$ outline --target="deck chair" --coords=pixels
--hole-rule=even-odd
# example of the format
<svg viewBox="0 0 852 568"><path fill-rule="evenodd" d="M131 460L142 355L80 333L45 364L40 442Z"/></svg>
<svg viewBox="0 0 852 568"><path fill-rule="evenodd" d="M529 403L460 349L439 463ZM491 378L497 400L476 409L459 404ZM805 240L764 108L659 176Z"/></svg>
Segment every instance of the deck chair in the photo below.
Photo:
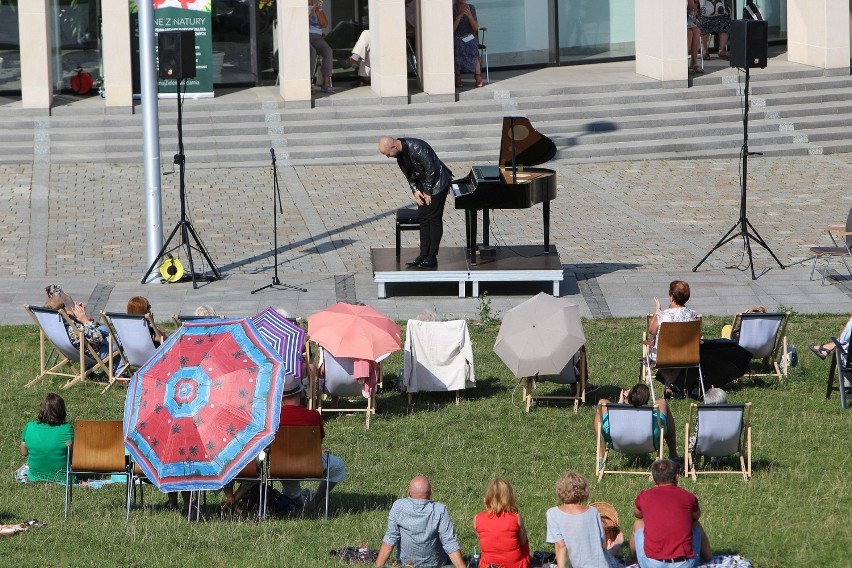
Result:
<svg viewBox="0 0 852 568"><path fill-rule="evenodd" d="M752 353L753 360L758 359L762 360L764 367L772 370L767 373L753 373L749 368L749 374L753 376L775 376L781 379L787 377L789 372L787 359L784 355L787 349L786 327L792 312L783 313L740 313L735 316L732 326L732 336L738 334L737 341L739 345Z"/></svg>
<svg viewBox="0 0 852 568"><path fill-rule="evenodd" d="M527 413L536 400L566 400L573 401L574 413L578 411L579 404L585 402L586 386L588 378L587 352L584 344L577 352L558 375L539 375L535 377L527 377L523 379L523 396ZM536 388L536 382L550 382L565 385L573 385L575 394L534 395L533 392Z"/></svg>
<svg viewBox="0 0 852 568"><path fill-rule="evenodd" d="M126 477L125 496L126 520L129 519L131 496L130 490L132 473L125 455L122 420L75 420L73 445L68 448L67 457L64 512L66 519L72 499L73 475L80 474L122 475Z"/></svg>
<svg viewBox="0 0 852 568"><path fill-rule="evenodd" d="M73 330L77 330L72 319L64 309L56 310L25 305L24 309L28 312L39 328L40 350L40 374L24 386L29 387L47 376L60 376L69 379L61 388L67 388L86 379L97 369L101 369L108 377L112 377L109 363L100 357L98 351L85 338L82 333L75 331L79 338L79 347L74 347L69 338L66 328L66 322ZM49 362L49 349L54 349L58 356L55 362Z"/></svg>
<svg viewBox="0 0 852 568"><path fill-rule="evenodd" d="M454 391L456 406L460 403L461 390L475 386L475 374L472 347L466 321L462 320L442 321L430 321L408 320L404 348L404 357L402 382L404 390L408 393L408 403L412 404L412 393L428 391Z"/></svg>
<svg viewBox="0 0 852 568"><path fill-rule="evenodd" d="M836 257L842 260L851 277L852 271L847 261L852 257L852 208L850 208L846 222L845 227L836 226L826 227L824 230L828 235L832 242L832 246L820 247L821 246L810 247L809 250L813 257L812 268L810 279L813 280L813 276L818 260L825 260L822 276L822 284L824 285L828 274L829 266L831 259Z"/></svg>
<svg viewBox="0 0 852 568"><path fill-rule="evenodd" d="M366 429L370 427L371 416L376 414L376 389L381 380L381 363L377 363L377 370L374 384L368 387L370 393L368 397L363 396L364 380L354 378L355 358L336 358L326 350L320 348L319 357L319 364L324 365L325 373L325 380L318 380L314 376L311 392L317 392L316 408L320 413L337 412L346 413L365 412ZM359 399L366 402L364 407L357 407L333 408L323 401L323 394L335 397Z"/></svg>
<svg viewBox="0 0 852 568"><path fill-rule="evenodd" d="M653 379L656 371L663 369L685 369L698 368L701 397L703 397L705 388L701 369L700 358L701 318L687 322L661 322L657 335L656 344L656 361L652 361L650 355L651 347L643 343L643 354L641 371L643 380L648 384L651 391L652 401L656 401L653 386Z"/></svg>
<svg viewBox="0 0 852 568"><path fill-rule="evenodd" d="M261 519L265 518L268 502L268 483L275 481L316 481L325 483L325 487L329 488L329 475L323 466L323 457L321 428L317 426L281 426L270 447L261 486L261 498L260 503ZM329 490L327 489L325 495L324 519L328 520L329 500Z"/></svg>
<svg viewBox="0 0 852 568"><path fill-rule="evenodd" d="M148 314L144 315L101 311L101 321L110 329L110 351L119 353L118 365L114 364L114 360L109 360L110 380L104 391L108 389L114 382L123 378L130 379L130 369L140 367L146 363L154 353L158 346L154 339L156 329Z"/></svg>
<svg viewBox="0 0 852 568"><path fill-rule="evenodd" d="M693 415L696 415L695 428L695 444L692 451L686 450L684 469L696 481L699 474L741 474L746 482L751 476L751 433L750 416L751 402L741 404L699 405L692 403L690 407L690 414L685 426L685 443L690 444L690 429L693 424ZM740 470L698 470L696 463L698 457L721 458L739 453Z"/></svg>
<svg viewBox="0 0 852 568"><path fill-rule="evenodd" d="M852 389L852 357L850 357L849 350L844 350L843 346L837 338L831 338L835 346L833 359L829 369L826 392L826 400L830 399L831 393L835 390L839 392L841 408L845 410L848 406L847 399L847 390ZM835 372L837 375L837 387L834 386L834 382Z"/></svg>
<svg viewBox="0 0 852 568"><path fill-rule="evenodd" d="M172 314L171 318L173 322L178 328L182 326L184 322L192 322L208 320L213 319L225 319L223 315L209 316L182 315L176 314Z"/></svg>
<svg viewBox="0 0 852 568"><path fill-rule="evenodd" d="M648 469L638 470L616 470L607 468L607 461L610 449L629 455L653 454L655 459L661 459L663 455L663 444L664 434L659 414L654 412L655 408L651 406L636 407L626 404L607 403L599 404L596 411L601 423L603 423L603 411L607 412L611 442L602 443L604 435L602 429L598 429L596 444L596 459L595 464L597 477L600 481L605 473L637 474L648 475ZM655 422L658 435L654 434ZM603 445L603 455L599 452Z"/></svg>

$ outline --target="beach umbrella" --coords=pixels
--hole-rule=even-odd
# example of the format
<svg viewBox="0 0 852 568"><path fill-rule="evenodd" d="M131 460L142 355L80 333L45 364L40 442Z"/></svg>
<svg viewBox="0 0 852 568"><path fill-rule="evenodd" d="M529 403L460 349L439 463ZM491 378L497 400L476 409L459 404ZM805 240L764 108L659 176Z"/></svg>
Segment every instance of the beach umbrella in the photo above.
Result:
<svg viewBox="0 0 852 568"><path fill-rule="evenodd" d="M541 375L558 375L585 341L578 306L564 299L554 297L544 293L538 295L516 306L505 313L494 346L494 351L517 378Z"/></svg>
<svg viewBox="0 0 852 568"><path fill-rule="evenodd" d="M133 459L155 486L164 491L218 489L228 482L272 440L278 428L284 376L282 360L247 319L185 322L132 377L125 404L124 425L125 445Z"/></svg>
<svg viewBox="0 0 852 568"><path fill-rule="evenodd" d="M302 350L305 339L305 330L281 314L275 308L270 307L249 318L263 338L267 340L274 349L282 358L284 362L284 373L293 375L298 378L302 378Z"/></svg>
<svg viewBox="0 0 852 568"><path fill-rule="evenodd" d="M327 350L336 357L346 357L376 361L391 353L401 349L400 328L398 324L369 306L348 304L340 302L308 317L308 330L309 338Z"/></svg>

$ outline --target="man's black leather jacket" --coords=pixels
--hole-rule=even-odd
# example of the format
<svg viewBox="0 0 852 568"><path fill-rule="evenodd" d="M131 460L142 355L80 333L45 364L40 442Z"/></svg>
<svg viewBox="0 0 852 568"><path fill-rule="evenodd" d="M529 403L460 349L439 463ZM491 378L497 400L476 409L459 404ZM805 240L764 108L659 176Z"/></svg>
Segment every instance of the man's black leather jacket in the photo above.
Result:
<svg viewBox="0 0 852 568"><path fill-rule="evenodd" d="M437 195L447 190L452 180L452 173L447 167L437 156L429 144L422 140L414 138L401 138L402 150L397 156L397 163L409 182L412 192L418 190L429 195Z"/></svg>

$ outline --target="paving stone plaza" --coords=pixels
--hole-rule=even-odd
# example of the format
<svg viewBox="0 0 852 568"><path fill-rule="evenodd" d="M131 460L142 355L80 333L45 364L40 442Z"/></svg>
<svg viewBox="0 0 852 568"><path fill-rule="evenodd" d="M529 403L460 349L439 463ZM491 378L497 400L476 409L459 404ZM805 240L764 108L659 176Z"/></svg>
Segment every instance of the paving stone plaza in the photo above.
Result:
<svg viewBox="0 0 852 568"><path fill-rule="evenodd" d="M363 301L394 317L409 318L427 308L447 317L478 317L481 302L474 298L459 299L454 284L390 287L390 298L378 301L369 258L370 247L393 247L395 210L412 202L394 161L383 165L360 166L278 167L284 213L279 218L279 276L282 282L305 287L309 292L269 289L253 295L249 291L272 281L272 168L187 168L187 200L194 225L224 277L193 289L191 283L140 285L146 266L143 174L140 166L103 164L54 165L39 163L0 168L0 193L5 204L0 213L0 228L3 232L0 313L3 323L27 323L22 304L42 302L44 285L59 282L72 296L84 300L97 291L89 307L121 310L128 297L139 294L149 297L159 317L192 312L198 304L209 304L227 315L248 315L269 304L304 316L339 300ZM558 197L552 204L552 236L565 269L561 293L576 300L587 317L642 315L651 309L654 296L665 297L670 279L683 278L692 284L691 306L706 314L730 314L755 304L790 307L800 312L846 312L852 304L852 281L837 262L829 284L809 280L808 246L828 243L822 227L841 224L847 214L838 196L848 195L852 156L842 155L751 159L750 164L748 218L787 268L782 271L761 247L753 249L757 279L752 282L739 238L716 251L694 274L692 268L739 217L738 163L735 159L616 162L576 165L549 163L558 172ZM539 242L541 232L540 209L493 212L492 241L504 247ZM502 312L548 285L499 284L488 289L493 311ZM180 217L175 176L166 176L163 183L164 229L170 230ZM463 245L464 217L447 201L444 245ZM468 172L471 163L450 163L456 176ZM403 246L415 246L416 233L403 233ZM187 263L182 249L175 254Z"/></svg>

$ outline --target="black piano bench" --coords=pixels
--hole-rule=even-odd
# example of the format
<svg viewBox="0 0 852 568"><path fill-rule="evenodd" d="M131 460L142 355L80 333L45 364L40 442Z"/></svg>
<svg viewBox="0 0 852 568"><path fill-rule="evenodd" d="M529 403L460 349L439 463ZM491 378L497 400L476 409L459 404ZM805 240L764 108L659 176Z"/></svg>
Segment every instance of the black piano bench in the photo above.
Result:
<svg viewBox="0 0 852 568"><path fill-rule="evenodd" d="M401 237L401 231L405 231L420 230L420 223L417 209L401 208L396 211L396 258L398 263L400 261Z"/></svg>

